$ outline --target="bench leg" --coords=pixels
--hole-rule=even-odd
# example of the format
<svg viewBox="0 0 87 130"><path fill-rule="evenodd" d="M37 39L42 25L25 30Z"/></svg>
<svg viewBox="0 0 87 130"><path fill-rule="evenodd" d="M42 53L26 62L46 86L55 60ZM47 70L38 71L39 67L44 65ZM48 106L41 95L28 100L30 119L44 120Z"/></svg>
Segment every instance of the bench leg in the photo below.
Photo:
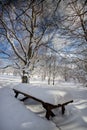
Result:
<svg viewBox="0 0 87 130"><path fill-rule="evenodd" d="M62 107L62 116L65 112L65 106L64 105L60 106Z"/></svg>
<svg viewBox="0 0 87 130"><path fill-rule="evenodd" d="M41 104L43 105L43 106L46 110L46 116L45 116L49 121L50 115L52 117L56 116L55 115L51 110L50 106L46 103Z"/></svg>
<svg viewBox="0 0 87 130"><path fill-rule="evenodd" d="M20 100L20 101L24 101L30 97L25 97L21 99Z"/></svg>
<svg viewBox="0 0 87 130"><path fill-rule="evenodd" d="M56 115L50 110L46 110L46 116L45 116L49 121L50 116L53 117Z"/></svg>
<svg viewBox="0 0 87 130"><path fill-rule="evenodd" d="M17 98L19 93L17 92L15 92L15 97Z"/></svg>

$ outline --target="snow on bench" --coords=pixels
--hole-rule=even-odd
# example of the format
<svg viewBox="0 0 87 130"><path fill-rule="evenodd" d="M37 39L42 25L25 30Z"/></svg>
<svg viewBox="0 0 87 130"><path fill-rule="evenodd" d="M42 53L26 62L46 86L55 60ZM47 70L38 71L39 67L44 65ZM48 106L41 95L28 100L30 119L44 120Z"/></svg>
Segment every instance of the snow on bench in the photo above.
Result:
<svg viewBox="0 0 87 130"><path fill-rule="evenodd" d="M14 94L12 90L13 89L5 88L1 88L0 91L0 130L35 130L33 129L38 130L58 130L58 128L56 128L55 124L51 123L53 122L48 122L48 121L39 117L35 114L33 113L24 106L24 104L15 98L14 99Z"/></svg>
<svg viewBox="0 0 87 130"><path fill-rule="evenodd" d="M46 110L46 117L48 120L51 115L52 117L56 115L51 111L51 110L55 108L60 107L62 108L62 114L64 114L65 110L65 105L66 105L73 102L71 94L67 93L67 92L57 88L53 88L52 86L52 88L48 87L43 88L29 85L30 84L20 84L16 86L13 88L13 89L16 94L15 97L19 96L18 95L18 94L22 94L26 97L25 98L21 100L23 101L28 98L31 98L42 103L43 106Z"/></svg>

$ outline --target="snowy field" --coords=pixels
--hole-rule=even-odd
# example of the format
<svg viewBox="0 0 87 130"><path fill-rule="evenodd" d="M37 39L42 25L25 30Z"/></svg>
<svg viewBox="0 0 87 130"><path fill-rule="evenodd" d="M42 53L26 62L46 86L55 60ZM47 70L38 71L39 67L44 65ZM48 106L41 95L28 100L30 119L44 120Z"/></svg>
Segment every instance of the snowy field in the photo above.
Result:
<svg viewBox="0 0 87 130"><path fill-rule="evenodd" d="M79 84L62 82L58 82L55 86L47 85L47 83L35 80L30 83L36 87L35 89L42 88L47 88L49 87L55 89L61 90L68 93L72 95L74 102L66 106L66 111L64 115L61 115L61 111L59 109L55 109L54 111L56 115L55 117L50 119L50 121L49 121L44 117L45 115L45 111L41 105L41 104L32 100L27 99L24 103L24 104L16 99L14 98L14 94L12 90L13 87L21 82L21 80L19 77L11 76L4 76L0 75L0 130L35 130L33 129L40 130L81 130L87 130L87 88L85 88L81 85ZM21 98L21 94L20 97L18 98ZM41 92L37 93L40 94L40 93ZM4 106L3 104L4 101ZM8 129L11 128L13 129ZM25 107L26 105L26 109ZM32 111L34 112L31 112Z"/></svg>

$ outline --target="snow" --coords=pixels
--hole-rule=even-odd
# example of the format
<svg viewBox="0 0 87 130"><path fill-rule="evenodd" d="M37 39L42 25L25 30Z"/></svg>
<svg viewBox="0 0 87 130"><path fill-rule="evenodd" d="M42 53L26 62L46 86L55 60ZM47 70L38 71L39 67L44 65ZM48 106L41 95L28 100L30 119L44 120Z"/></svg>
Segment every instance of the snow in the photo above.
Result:
<svg viewBox="0 0 87 130"><path fill-rule="evenodd" d="M28 85L20 83L21 84L19 84L13 87L15 88L15 89L25 93L34 97L38 99L40 99L45 102L56 105L61 104L62 104L69 101L73 99L73 98L70 93L67 93L64 89L63 91L60 87L58 90L58 87L52 88L54 87L47 87L43 88L39 86L40 87L31 85L28 84Z"/></svg>
<svg viewBox="0 0 87 130"><path fill-rule="evenodd" d="M54 112L56 115L55 117L50 119L50 121L49 121L44 117L45 111L41 106L41 104L29 99L27 99L24 103L19 101L19 100L14 98L14 94L12 90L13 87L20 86L20 79L21 78L16 77L12 77L12 78L8 76L0 76L0 119L0 130L35 130L33 129L40 130L82 130L86 130L87 128L87 88L85 88L80 84L73 83L61 82L57 83L55 86L47 85L45 82L43 83L39 81L37 82L32 81L30 88L31 93L34 90L34 94L39 95L42 97L41 91L44 90L44 93L47 95L42 94L44 95L43 98L49 98L46 96L51 94L53 97L49 99L51 101L53 98L56 99L55 93L56 95L57 91L60 91L60 96L64 96L63 97L68 94L69 94L69 97L73 98L74 102L66 106L66 111L64 115L61 114L61 110L59 109L55 109ZM36 88L34 89L32 88L32 86ZM21 86L25 86L24 84ZM28 84L27 87L29 86ZM38 125L39 123L39 127Z"/></svg>
<svg viewBox="0 0 87 130"><path fill-rule="evenodd" d="M0 91L0 130L35 130L33 129L40 130L58 130L55 125L56 124L51 123L53 122L48 122L48 121L41 118L37 116L33 113L27 109L25 108L24 104L19 102L18 100L14 98L14 94L11 93L13 93L12 90L11 90L8 88L2 88Z"/></svg>

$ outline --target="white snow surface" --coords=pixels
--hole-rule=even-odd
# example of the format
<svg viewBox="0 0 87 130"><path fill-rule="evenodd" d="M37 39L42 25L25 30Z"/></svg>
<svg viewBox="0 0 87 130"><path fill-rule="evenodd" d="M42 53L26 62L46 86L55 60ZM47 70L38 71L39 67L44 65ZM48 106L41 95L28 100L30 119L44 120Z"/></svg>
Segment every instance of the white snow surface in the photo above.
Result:
<svg viewBox="0 0 87 130"><path fill-rule="evenodd" d="M68 92L60 88L56 87L48 87L50 86L46 87L42 87L38 86L40 87L31 85L24 83L26 84L22 83L21 83L13 87L15 88L15 89L25 93L36 98L48 103L56 105L61 104L62 104L69 101L73 99L73 97L72 97L70 92L68 93L66 93Z"/></svg>
<svg viewBox="0 0 87 130"><path fill-rule="evenodd" d="M66 111L64 115L61 114L61 110L59 109L55 109L54 112L56 115L55 117L50 119L50 121L47 120L44 116L45 110L42 108L40 103L35 103L35 101L30 101L30 99L27 99L24 103L19 101L19 100L14 98L14 93L12 90L12 88L20 86L25 86L24 84L22 85L20 84L20 80L21 81L19 77L0 76L0 130L32 130L36 129L37 130L87 130L87 88L85 88L80 84L64 82L58 82L55 86L47 85L47 82L43 82L35 80L32 80L32 84L31 85L27 85L27 87L30 86L30 89L33 90L33 88L31 89L32 86L35 87L34 95L35 94L41 95L40 98L42 97L42 90L44 90L44 92L46 95L43 94L45 99L48 98L49 98L50 102L54 97L55 101L57 98L56 93L59 91L63 92L62 95L63 97L69 95L68 97L72 98L75 101L72 103L67 105L66 107ZM54 96L51 98L47 97L48 94ZM64 94L65 92L65 96Z"/></svg>
<svg viewBox="0 0 87 130"><path fill-rule="evenodd" d="M38 130L58 130L58 127L57 129L54 123L53 125L53 123L43 119L38 116L37 116L33 113L27 109L25 108L24 104L19 102L18 100L14 98L14 95L12 91L8 88L3 88L1 89L0 90L0 130L35 130L33 129Z"/></svg>

